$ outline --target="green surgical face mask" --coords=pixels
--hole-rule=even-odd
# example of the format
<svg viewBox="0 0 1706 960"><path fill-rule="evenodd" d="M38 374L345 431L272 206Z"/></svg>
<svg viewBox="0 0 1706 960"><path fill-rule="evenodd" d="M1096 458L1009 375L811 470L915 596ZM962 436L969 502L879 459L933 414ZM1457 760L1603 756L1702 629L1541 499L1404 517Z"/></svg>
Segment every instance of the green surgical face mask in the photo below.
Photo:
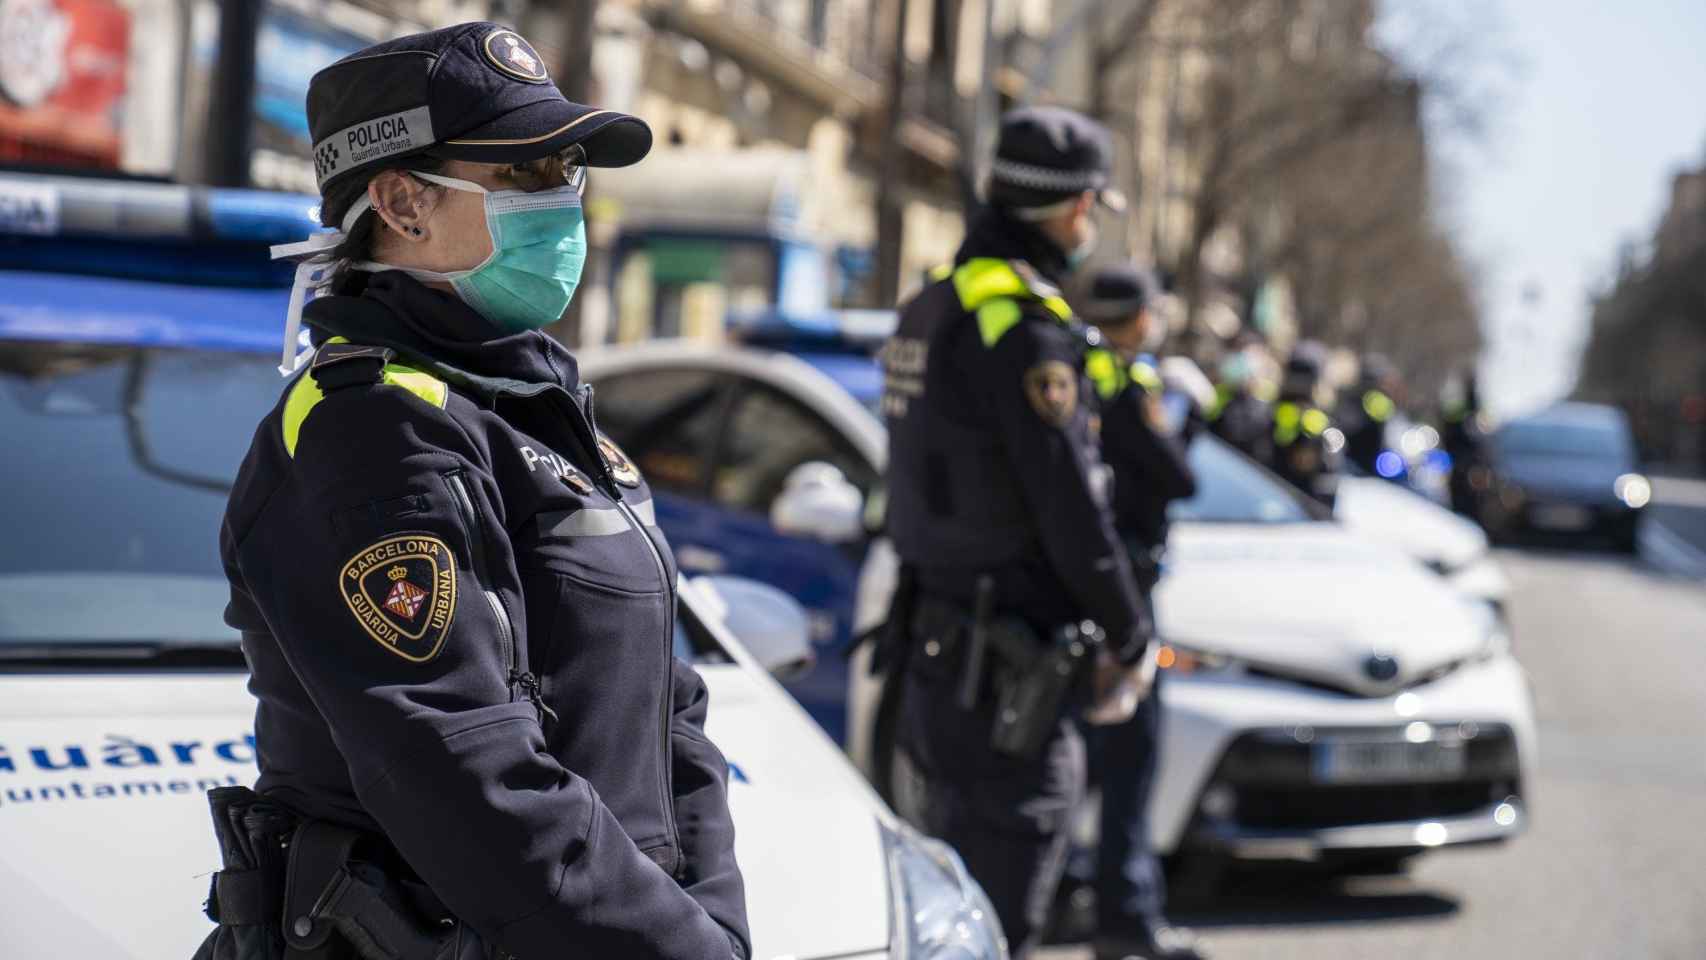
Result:
<svg viewBox="0 0 1706 960"><path fill-rule="evenodd" d="M579 283L586 255L585 223L578 190L572 185L531 192L516 190L492 191L466 180L419 172L411 175L449 188L483 195L486 222L494 252L473 269L443 273L368 263L357 265L369 270L400 269L417 279L448 282L464 302L501 329L510 332L538 329L561 318Z"/></svg>

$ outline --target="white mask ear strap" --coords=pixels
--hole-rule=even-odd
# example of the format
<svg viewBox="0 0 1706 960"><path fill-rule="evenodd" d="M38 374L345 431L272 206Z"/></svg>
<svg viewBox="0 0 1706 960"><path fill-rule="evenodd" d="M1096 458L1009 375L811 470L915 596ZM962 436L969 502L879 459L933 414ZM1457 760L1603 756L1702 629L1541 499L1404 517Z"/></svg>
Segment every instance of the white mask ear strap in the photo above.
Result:
<svg viewBox="0 0 1706 960"><path fill-rule="evenodd" d="M331 231L314 235L301 242L272 246L271 251L272 259L298 259L288 305L279 372L286 377L298 370L312 353L312 348L301 342L301 314L305 303L324 292L339 263L330 256L333 250L346 239L344 231Z"/></svg>
<svg viewBox="0 0 1706 960"><path fill-rule="evenodd" d="M465 192L481 194L486 194L490 192L487 188L471 181L429 173L411 171L410 175L418 179Z"/></svg>

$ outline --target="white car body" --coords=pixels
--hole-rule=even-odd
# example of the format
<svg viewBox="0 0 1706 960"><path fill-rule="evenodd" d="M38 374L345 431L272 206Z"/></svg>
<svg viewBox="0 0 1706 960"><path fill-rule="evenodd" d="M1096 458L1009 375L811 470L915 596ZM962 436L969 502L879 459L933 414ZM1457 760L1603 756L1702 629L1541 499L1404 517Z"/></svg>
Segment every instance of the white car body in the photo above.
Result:
<svg viewBox="0 0 1706 960"><path fill-rule="evenodd" d="M1391 545L1427 565L1465 595L1481 599L1502 610L1512 585L1490 552L1489 540L1479 525L1418 494L1381 479L1359 476L1341 478L1334 510L1335 518L1362 536Z"/></svg>
<svg viewBox="0 0 1706 960"><path fill-rule="evenodd" d="M256 774L251 734L255 707L240 670L197 672L40 672L0 675L0 927L1 953L9 957L98 957L114 960L188 957L212 926L199 910L219 861L203 791L214 786L252 783ZM737 855L745 878L755 958L881 958L890 956L893 815L823 733L711 615L700 616L731 662L700 666L713 703L706 729L731 761L730 805L737 828ZM682 589L683 602L701 610L714 606L690 583Z"/></svg>
<svg viewBox="0 0 1706 960"><path fill-rule="evenodd" d="M1359 527L1331 523L1233 524L1181 522L1174 524L1166 575L1157 593L1158 619L1167 641L1231 661L1223 669L1169 673L1163 686L1163 757L1151 809L1152 841L1162 853L1199 848L1240 857L1312 859L1346 851L1414 852L1451 844L1502 840L1518 834L1527 823L1523 786L1531 782L1537 739L1528 682L1491 610L1403 552L1365 537ZM1512 749L1486 785L1485 802L1465 803L1469 782L1417 783L1416 795L1457 792L1453 803L1395 811L1391 817L1349 816L1343 823L1242 823L1235 817L1209 817L1201 810L1231 745L1273 737L1283 750L1318 757L1388 749L1379 743L1433 743L1436 758L1461 750L1476 766L1493 743ZM582 356L582 373L589 381L664 366L714 369L762 381L791 395L836 426L880 470L887 451L881 422L829 377L804 361L781 352L680 342L656 342ZM879 760L874 730L882 699L881 681L868 677L863 649L855 657L848 709L848 753L871 776ZM872 544L859 587L856 632L884 619L897 565L892 549L881 539ZM1394 523L1394 539L1402 539L1438 516L1415 509L1395 519L1381 516L1381 490L1366 498L1354 493L1351 513L1365 523ZM1342 785L1374 796L1389 773L1371 769L1360 775L1370 782L1312 786L1305 774L1297 796ZM1396 660L1396 675L1386 683L1369 679L1367 661L1376 655ZM1468 556L1477 546L1469 537L1452 546ZM1423 778L1448 776L1436 769Z"/></svg>

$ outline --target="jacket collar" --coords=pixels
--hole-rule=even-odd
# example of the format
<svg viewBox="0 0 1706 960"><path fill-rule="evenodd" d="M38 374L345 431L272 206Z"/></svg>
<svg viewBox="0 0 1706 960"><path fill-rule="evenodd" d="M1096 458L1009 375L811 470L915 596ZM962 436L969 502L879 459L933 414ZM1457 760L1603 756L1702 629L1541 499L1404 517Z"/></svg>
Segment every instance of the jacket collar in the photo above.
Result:
<svg viewBox="0 0 1706 960"><path fill-rule="evenodd" d="M1034 225L1011 217L997 208L985 207L972 216L966 236L955 258L956 266L974 258L994 258L1023 261L1054 286L1059 288L1070 272L1066 255Z"/></svg>
<svg viewBox="0 0 1706 960"><path fill-rule="evenodd" d="M311 328L311 337L316 346L335 334L359 343L392 348L410 364L431 369L466 389L489 398L501 393L531 394L554 385L575 393L579 384L578 365L568 350L553 338L536 330L505 334L455 296L430 288L402 272L386 271L366 276L356 275L344 294L313 299L304 310L304 320Z"/></svg>

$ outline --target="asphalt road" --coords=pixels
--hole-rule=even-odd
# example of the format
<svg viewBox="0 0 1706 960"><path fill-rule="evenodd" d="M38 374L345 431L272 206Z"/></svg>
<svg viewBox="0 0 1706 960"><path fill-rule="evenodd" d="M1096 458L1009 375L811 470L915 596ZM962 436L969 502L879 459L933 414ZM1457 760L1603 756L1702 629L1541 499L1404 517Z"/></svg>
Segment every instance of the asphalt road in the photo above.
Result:
<svg viewBox="0 0 1706 960"><path fill-rule="evenodd" d="M1455 960L1522 958L1706 958L1706 666L1706 583L1679 573L1673 564L1590 553L1500 551L1515 586L1512 611L1517 651L1533 680L1540 726L1539 780L1530 791L1531 830L1506 847L1441 852L1418 862L1406 876L1335 881L1293 872L1237 877L1230 893L1213 904L1178 912L1176 919L1194 926L1216 958L1387 958ZM1083 947L1058 947L1043 954L1050 960L1086 960Z"/></svg>

